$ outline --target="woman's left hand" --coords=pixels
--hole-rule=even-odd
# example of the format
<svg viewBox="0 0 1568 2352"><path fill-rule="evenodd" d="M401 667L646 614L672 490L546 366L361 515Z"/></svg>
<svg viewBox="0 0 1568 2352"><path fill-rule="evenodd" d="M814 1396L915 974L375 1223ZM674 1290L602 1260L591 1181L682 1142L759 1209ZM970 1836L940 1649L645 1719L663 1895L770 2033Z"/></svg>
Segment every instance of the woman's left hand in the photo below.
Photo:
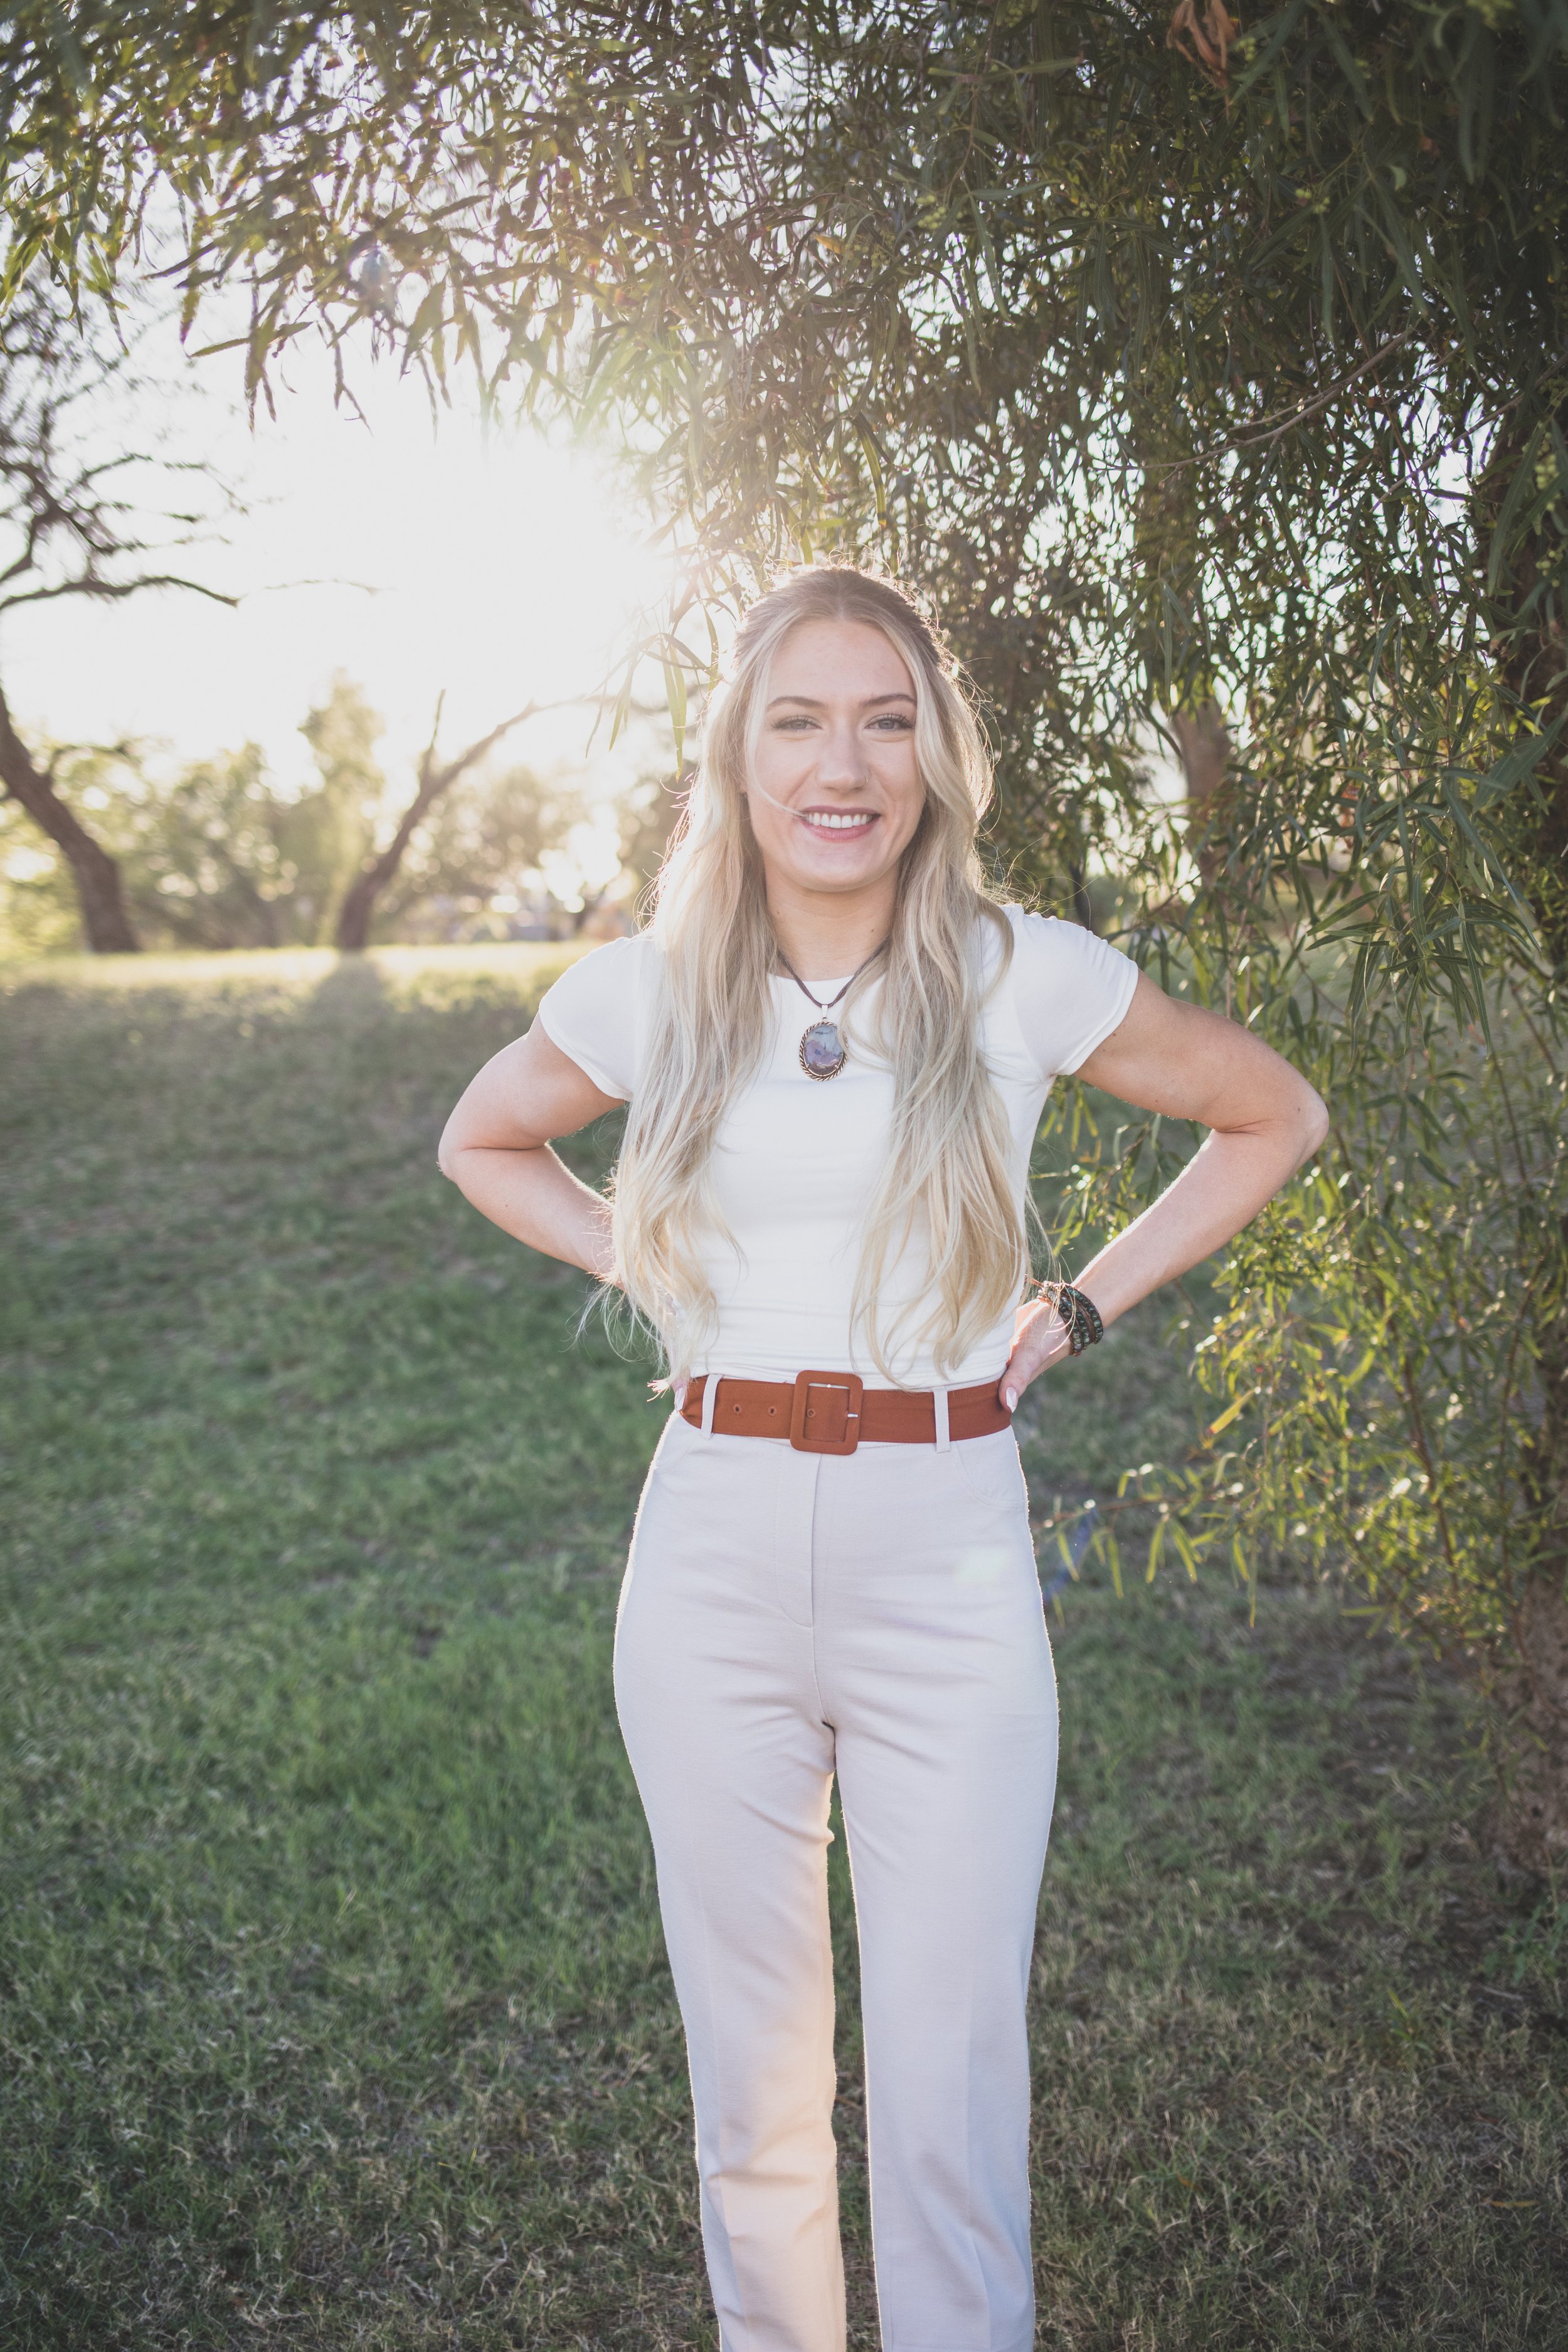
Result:
<svg viewBox="0 0 1568 2352"><path fill-rule="evenodd" d="M1037 1297L1026 1301L1017 1310L1010 1356L997 1390L1003 1405L1011 1412L1032 1380L1051 1363L1069 1353L1068 1331L1053 1307Z"/></svg>

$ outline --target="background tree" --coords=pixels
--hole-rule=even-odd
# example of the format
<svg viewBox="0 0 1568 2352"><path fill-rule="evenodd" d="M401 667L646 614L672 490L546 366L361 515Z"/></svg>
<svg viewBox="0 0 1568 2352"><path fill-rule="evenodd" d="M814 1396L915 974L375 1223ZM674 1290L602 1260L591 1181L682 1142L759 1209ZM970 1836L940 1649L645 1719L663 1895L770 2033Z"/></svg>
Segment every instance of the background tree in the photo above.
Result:
<svg viewBox="0 0 1568 2352"><path fill-rule="evenodd" d="M658 872L681 811L689 773L656 771L640 778L622 802L617 844L623 876L627 879L634 906L640 899Z"/></svg>
<svg viewBox="0 0 1568 2352"><path fill-rule="evenodd" d="M293 802L280 818L279 850L300 871L313 877L301 913L313 921L313 940L325 945L342 929L344 910L373 853L383 819L388 782L374 751L384 730L381 717L368 707L362 689L342 673L336 674L325 702L310 712L300 729L310 745L321 781L320 789Z"/></svg>
<svg viewBox="0 0 1568 2352"><path fill-rule="evenodd" d="M411 840L462 776L484 760L500 740L542 707L531 703L444 762L436 754L442 707L438 704L431 739L420 759L416 790L384 845L363 856L347 886L336 918L336 944L345 951L362 951L368 944L378 898L396 878Z"/></svg>
<svg viewBox="0 0 1568 2352"><path fill-rule="evenodd" d="M256 744L164 770L140 746L60 751L53 761L56 791L114 859L135 933L147 945L208 951L331 944L344 888L387 825L386 781L374 752L383 724L354 681L342 675L302 726L315 754L319 782L303 789L281 789ZM667 827L674 802L651 778L640 781L619 804L590 805L575 778L476 760L412 831L395 875L375 898L374 942L573 936L647 877L605 857L607 827L647 850L659 822ZM0 814L0 948L37 955L79 944L79 917L68 866L40 836Z"/></svg>
<svg viewBox="0 0 1568 2352"><path fill-rule="evenodd" d="M188 764L162 789L142 772L136 776L134 794L122 785L115 804L118 854L140 939L186 949L275 948L313 941L319 896L325 883L299 855L308 843L288 838L293 811L275 794L259 746L249 745Z"/></svg>
<svg viewBox="0 0 1568 2352"><path fill-rule="evenodd" d="M510 937L568 932L574 919L545 880L545 868L567 853L572 836L590 820L581 792L570 777L543 777L523 765L482 767L446 798L410 845L398 875L377 902L376 936L388 939Z"/></svg>
<svg viewBox="0 0 1568 2352"><path fill-rule="evenodd" d="M116 421L124 431L124 405L138 389L130 354L97 306L78 317L40 276L33 277L0 321L0 617L26 605L67 597L112 602L150 589L178 587L233 603L199 581L156 567L159 558L191 543L208 523L208 512L156 508L156 487L178 478L188 495L198 487L210 511L214 484L208 467L171 457L153 442L129 449L104 436L112 399ZM4 690L0 688L0 785L62 853L71 870L88 944L96 951L129 951L138 946L114 857L58 788L58 756L36 756L16 729Z"/></svg>
<svg viewBox="0 0 1568 2352"><path fill-rule="evenodd" d="M366 324L437 377L465 357L491 395L625 416L646 482L694 546L689 604L653 644L675 676L707 672L702 612L788 554L876 551L925 578L986 698L998 751L997 854L1037 900L1084 915L1110 877L1121 928L1173 985L1217 1001L1292 1048L1336 1108L1333 1150L1234 1251L1201 1363L1215 1396L1203 1448L1161 1496L1154 1547L1304 1545L1358 1573L1375 1610L1467 1657L1502 1702L1506 1851L1532 1869L1568 1854L1568 1208L1562 1156L1568 680L1562 600L1568 530L1567 10L1561 0L1289 0L1231 36L1219 5L874 4L866 9L635 6L606 21L591 7L337 13L264 28L198 6L174 30L135 5L81 18L68 53L43 6L15 12L0 58L9 105L14 268L41 250L90 283L122 270L154 188L186 206L180 256L193 296L237 273L254 281L248 379L311 317L341 343ZM1162 1175L1172 1139L1135 1122L1115 1162L1082 1170L1084 1218L1116 1214ZM1163 735L1186 753L1189 806L1159 789L1152 750Z"/></svg>
<svg viewBox="0 0 1568 2352"><path fill-rule="evenodd" d="M339 672L324 701L309 712L300 730L310 745L319 781L312 788L280 793L255 743L187 764L169 778L156 777L139 759L133 781L121 795L117 847L138 932L198 950L309 946L328 943L343 893L373 843L382 820L387 782L374 752L384 726L355 681Z"/></svg>
<svg viewBox="0 0 1568 2352"><path fill-rule="evenodd" d="M548 780L521 766L498 772L488 766L490 752L514 729L546 709L606 703L611 698L595 694L550 705L531 704L447 762L436 757L440 709L431 740L421 759L416 790L385 848L369 859L344 901L337 929L338 945L349 950L368 944L376 920L406 935L411 909L441 906L471 920L500 912L499 897L546 898L548 929L576 936L625 883L633 893L650 877L677 813L670 789L658 776L644 776L620 796L615 812L621 866L606 871L591 856L587 871L574 850L594 829L594 814L577 784L560 775ZM619 719L665 717L627 695L618 698ZM453 793L453 787L477 772L476 789Z"/></svg>

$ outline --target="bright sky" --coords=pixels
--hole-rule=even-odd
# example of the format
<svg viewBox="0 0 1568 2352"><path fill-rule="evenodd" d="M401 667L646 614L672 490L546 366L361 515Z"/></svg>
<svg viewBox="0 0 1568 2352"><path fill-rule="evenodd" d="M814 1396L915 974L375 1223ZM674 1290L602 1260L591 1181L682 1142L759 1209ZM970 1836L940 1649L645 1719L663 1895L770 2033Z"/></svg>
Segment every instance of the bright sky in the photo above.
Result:
<svg viewBox="0 0 1568 2352"><path fill-rule="evenodd" d="M648 522L615 491L607 462L530 431L484 430L466 385L434 423L423 383L363 360L353 380L369 425L334 404L325 355L303 349L290 361L275 422L259 410L254 434L237 404L242 354L229 352L186 366L194 389L177 406L180 453L205 455L242 488L249 510L226 526L227 545L204 548L174 565L243 596L235 612L186 593L155 593L101 608L73 598L14 614L4 633L5 684L15 713L29 730L69 741L155 739L182 760L257 740L285 784L312 772L298 725L340 668L358 680L388 725L381 753L396 793L429 733L437 697L446 690L442 747L455 751L527 702L592 691L664 583L663 561L647 550ZM646 726L627 750L584 757L594 713L584 709L538 718L509 738L503 753L542 768L589 766L589 789L604 792L637 772L654 746ZM168 375L182 366L172 333L142 354L147 369Z"/></svg>

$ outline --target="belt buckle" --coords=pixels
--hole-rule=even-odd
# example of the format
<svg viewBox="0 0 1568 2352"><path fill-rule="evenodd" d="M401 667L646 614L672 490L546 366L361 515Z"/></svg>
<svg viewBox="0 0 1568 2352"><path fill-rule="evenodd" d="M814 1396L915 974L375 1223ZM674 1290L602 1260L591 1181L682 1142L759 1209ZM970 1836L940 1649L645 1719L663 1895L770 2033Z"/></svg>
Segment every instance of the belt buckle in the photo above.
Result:
<svg viewBox="0 0 1568 2352"><path fill-rule="evenodd" d="M820 1454L848 1455L856 1451L859 1441L863 1383L858 1376L820 1371L802 1371L794 1382L789 1440L794 1450ZM842 1408L836 1411L833 1399L842 1399Z"/></svg>

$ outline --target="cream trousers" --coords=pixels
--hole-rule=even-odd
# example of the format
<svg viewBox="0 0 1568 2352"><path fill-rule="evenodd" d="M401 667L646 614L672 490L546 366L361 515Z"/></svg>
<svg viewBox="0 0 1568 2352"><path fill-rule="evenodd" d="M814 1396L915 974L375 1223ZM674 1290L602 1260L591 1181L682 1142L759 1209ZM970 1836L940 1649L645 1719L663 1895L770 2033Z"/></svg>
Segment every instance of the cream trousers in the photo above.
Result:
<svg viewBox="0 0 1568 2352"><path fill-rule="evenodd" d="M840 2352L846 2338L834 2144L834 2007L826 1883L830 1783L837 1776L853 1878L860 1954L875 2263L885 2352L1027 2352L1034 2341L1027 2170L1028 2065L1024 2005L1058 1761L1056 1693L1016 1441L1009 1432L945 1446L863 1445L852 1456L809 1455L777 1441L707 1435L672 1417L640 1504L617 1628L616 1677L620 1721L653 1837L664 1929L689 2045L705 2247L725 2352Z"/></svg>

